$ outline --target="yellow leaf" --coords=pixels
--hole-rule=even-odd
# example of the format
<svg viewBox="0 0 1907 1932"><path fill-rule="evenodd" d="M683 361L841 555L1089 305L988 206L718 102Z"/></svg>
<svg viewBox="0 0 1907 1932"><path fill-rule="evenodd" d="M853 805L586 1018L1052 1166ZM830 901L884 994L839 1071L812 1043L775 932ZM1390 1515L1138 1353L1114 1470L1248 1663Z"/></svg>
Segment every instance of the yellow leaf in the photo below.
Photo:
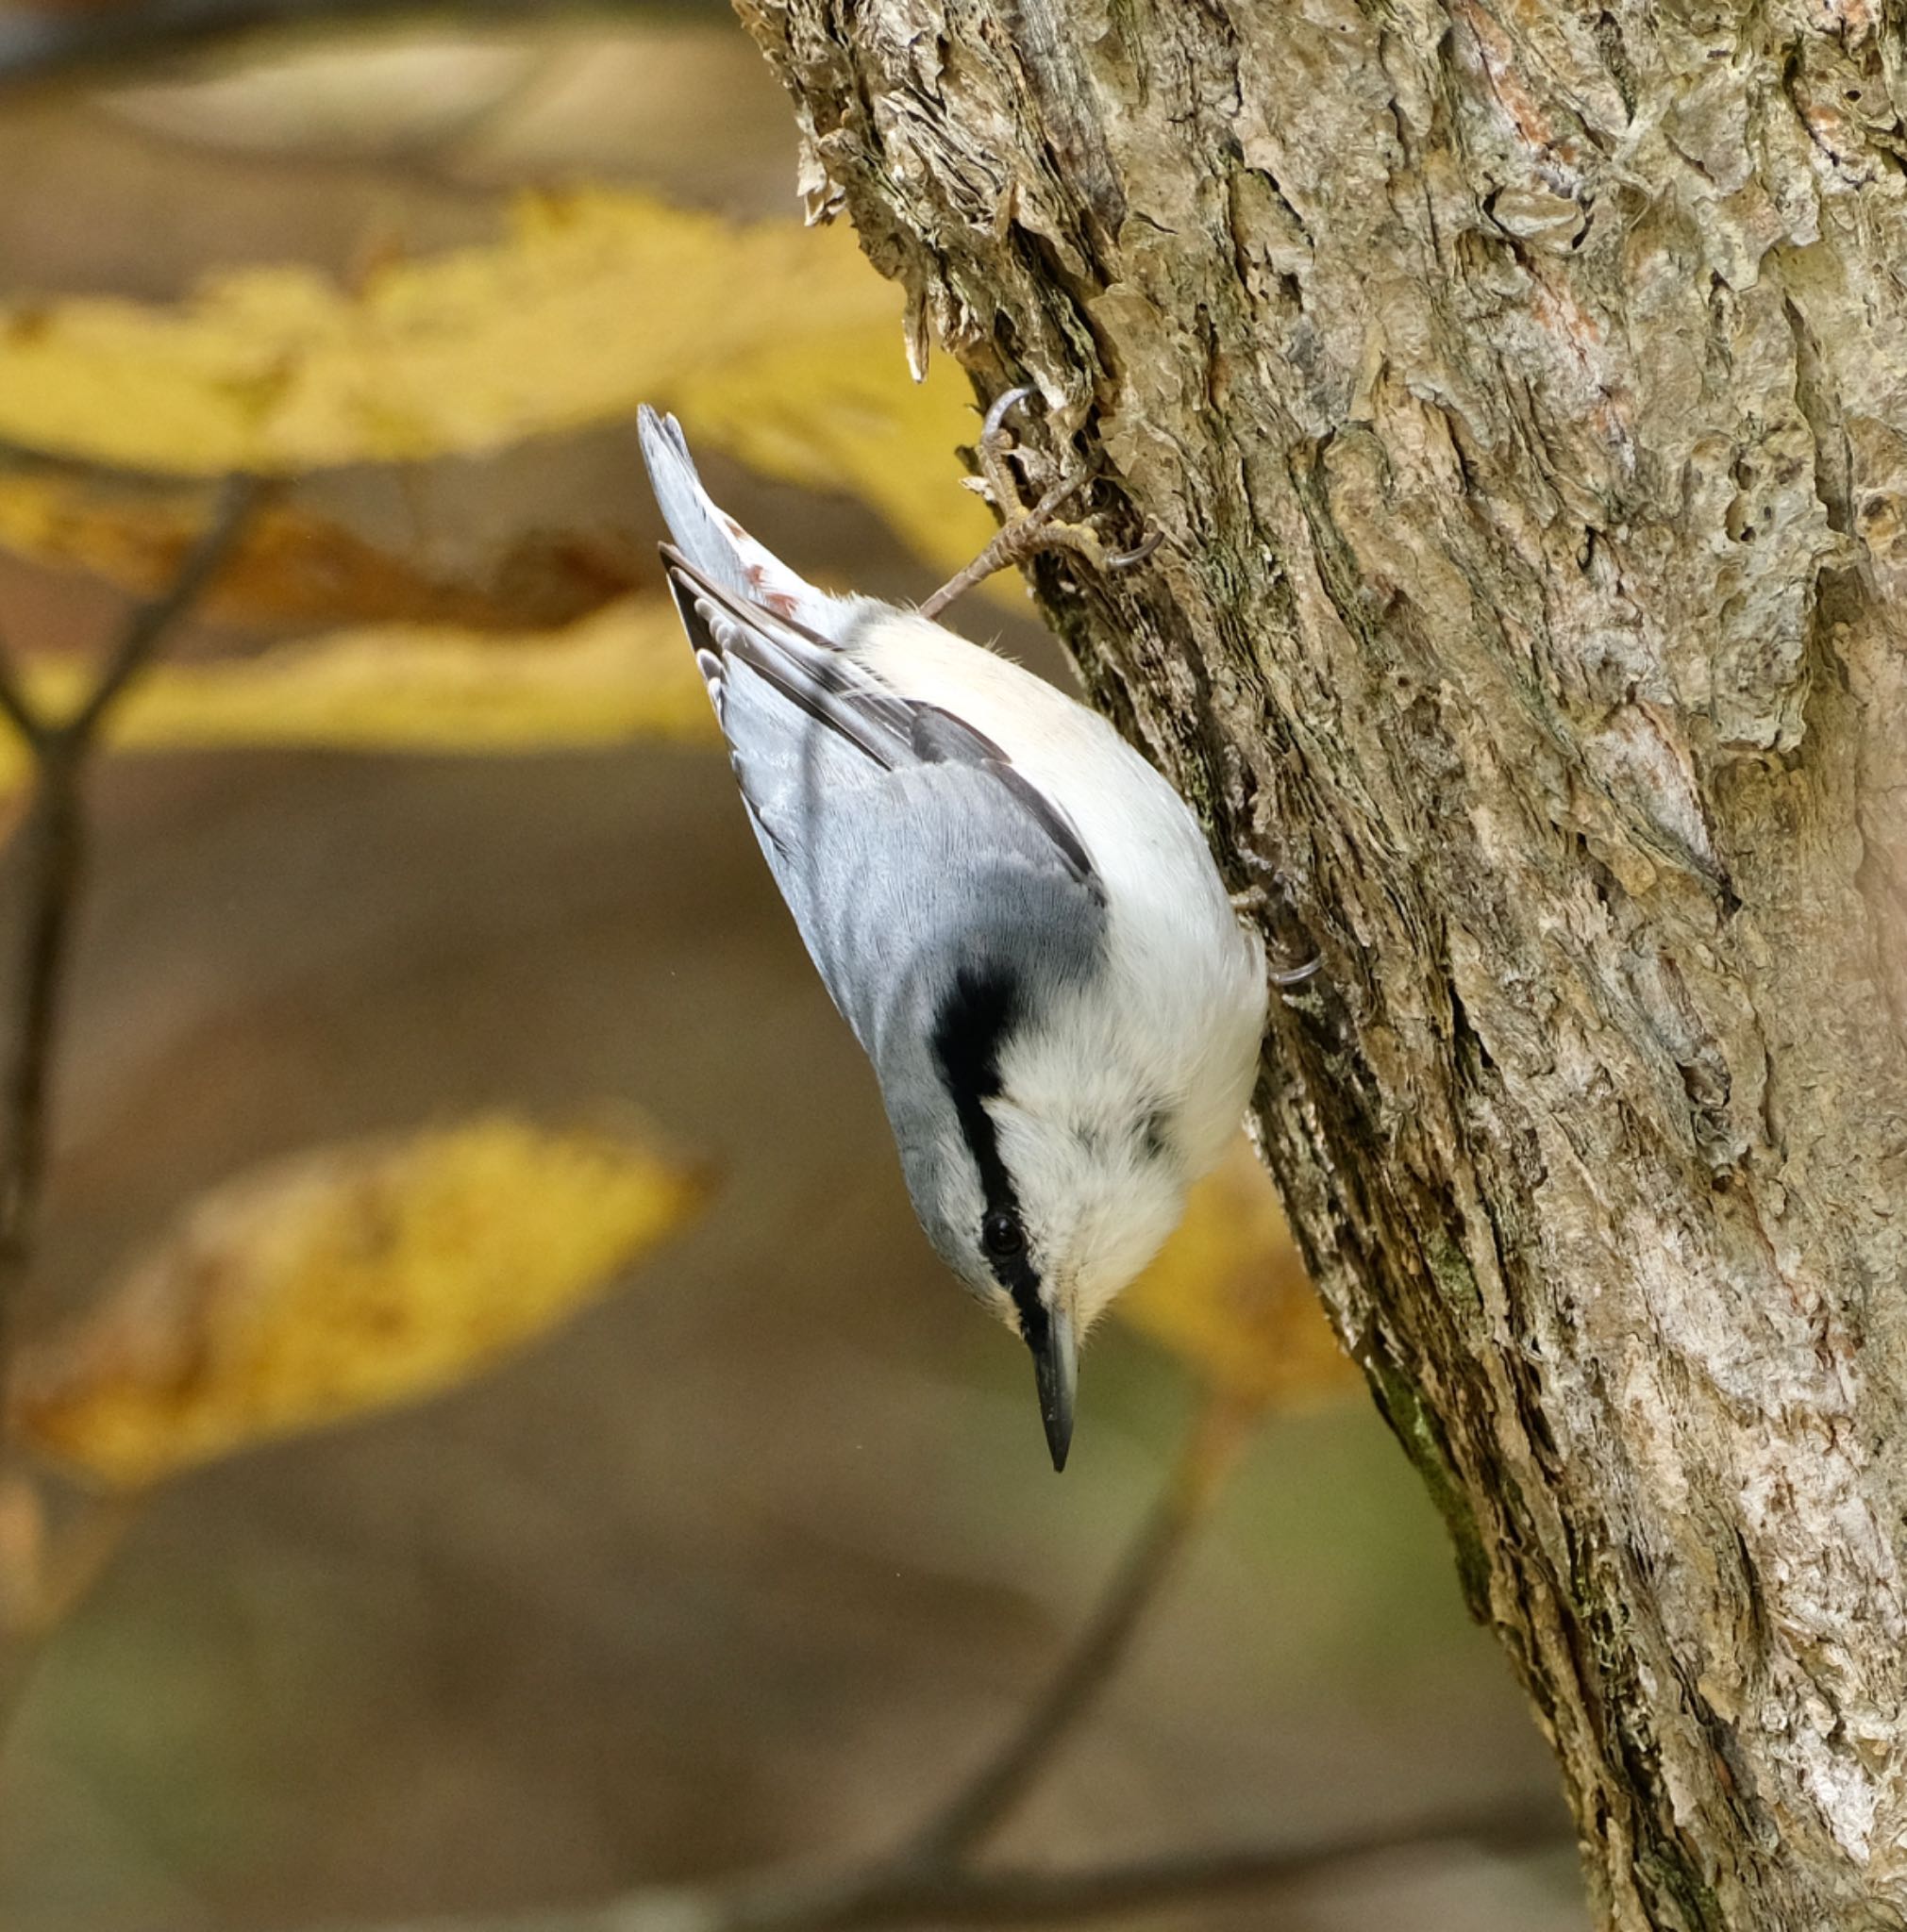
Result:
<svg viewBox="0 0 1907 1932"><path fill-rule="evenodd" d="M488 628L564 624L631 589L638 578L629 559L598 540L531 537L493 560L482 583L438 578L330 520L297 506L267 503L255 511L202 608L213 616L433 623ZM39 562L87 570L127 591L151 595L168 588L210 518L209 496L204 485L142 484L41 465L0 469L0 546Z"/></svg>
<svg viewBox="0 0 1907 1932"><path fill-rule="evenodd" d="M500 1115L410 1137L329 1146L246 1174L208 1194L68 1339L23 1354L13 1419L25 1441L108 1486L134 1489L258 1442L429 1395L469 1378L604 1292L617 1272L684 1222L699 1205L702 1184L640 1129L549 1131Z"/></svg>
<svg viewBox="0 0 1907 1932"><path fill-rule="evenodd" d="M1220 1167L1193 1189L1184 1221L1150 1267L1114 1305L1123 1319L1192 1366L1213 1386L1243 1401L1285 1407L1335 1397L1358 1386L1360 1379L1330 1329L1298 1257L1274 1191L1248 1142L1242 1136Z"/></svg>
<svg viewBox="0 0 1907 1932"><path fill-rule="evenodd" d="M674 392L693 446L722 446L753 469L806 487L857 494L874 507L916 554L952 572L973 558L995 532L995 521L974 492L964 488L951 456L955 445L979 441L979 424L969 385L944 358L918 386L896 368L898 330L886 316L878 354L797 330L792 340L739 365L690 374ZM992 589L1024 607L1027 594L1013 573L991 580ZM773 551L784 550L773 532L756 531Z"/></svg>
<svg viewBox="0 0 1907 1932"><path fill-rule="evenodd" d="M791 221L738 225L628 192L524 200L500 242L380 268L353 292L303 267L252 268L226 275L176 308L93 297L0 310L0 439L29 449L161 474L209 476L242 468L277 475L355 461L404 461L493 450L526 439L630 417L641 400L679 408L697 444L718 441L773 475L864 495L925 557L962 564L991 534L989 516L953 476L947 454L977 426L965 378L943 361L917 389L904 370L897 292L865 263L845 229L805 229Z"/></svg>
<svg viewBox="0 0 1907 1932"><path fill-rule="evenodd" d="M671 605L658 597L624 600L560 632L506 637L424 626L363 627L273 647L258 656L159 665L146 675L109 715L108 741L118 750L182 750L265 746L333 747L372 751L532 752L650 739L712 744L719 739L704 687ZM73 660L47 658L30 664L28 691L44 715L71 713L87 689L88 674ZM25 777L25 758L11 736L0 740L0 791Z"/></svg>

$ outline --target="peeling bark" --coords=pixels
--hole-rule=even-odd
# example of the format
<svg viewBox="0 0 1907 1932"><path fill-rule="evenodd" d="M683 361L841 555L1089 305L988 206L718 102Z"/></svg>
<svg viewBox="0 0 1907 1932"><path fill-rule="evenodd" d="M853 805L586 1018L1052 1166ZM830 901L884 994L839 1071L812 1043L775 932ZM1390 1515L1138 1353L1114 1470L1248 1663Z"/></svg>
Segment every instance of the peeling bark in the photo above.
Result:
<svg viewBox="0 0 1907 1932"><path fill-rule="evenodd" d="M1276 1014L1257 1105L1263 1141L1340 1330L1450 1523L1475 1610L1499 1633L1561 1758L1602 1921L1628 1929L1907 1925L1907 1592L1902 1583L1907 1318L1907 50L1899 1L1484 0L738 0L796 103L812 207L851 215L875 263L908 288L918 354L929 333L991 392L1027 379L1046 395L1050 462L1097 457L1119 535L1162 527L1167 547L1128 578L1043 564L1038 586L1095 695L1196 801L1234 874L1272 866L1326 966Z"/></svg>

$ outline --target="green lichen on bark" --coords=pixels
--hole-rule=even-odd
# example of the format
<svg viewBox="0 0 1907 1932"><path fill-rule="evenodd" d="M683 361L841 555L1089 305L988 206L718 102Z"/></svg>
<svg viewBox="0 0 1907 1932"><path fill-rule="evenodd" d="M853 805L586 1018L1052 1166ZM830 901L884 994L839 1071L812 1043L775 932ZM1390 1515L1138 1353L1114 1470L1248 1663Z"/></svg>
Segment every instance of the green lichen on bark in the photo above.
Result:
<svg viewBox="0 0 1907 1932"><path fill-rule="evenodd" d="M1467 1495L1446 1452L1435 1419L1414 1385L1392 1365L1379 1358L1367 1358L1363 1362L1380 1409L1406 1455L1418 1473L1451 1538L1461 1588L1472 1617L1479 1623L1489 1622L1489 1565Z"/></svg>

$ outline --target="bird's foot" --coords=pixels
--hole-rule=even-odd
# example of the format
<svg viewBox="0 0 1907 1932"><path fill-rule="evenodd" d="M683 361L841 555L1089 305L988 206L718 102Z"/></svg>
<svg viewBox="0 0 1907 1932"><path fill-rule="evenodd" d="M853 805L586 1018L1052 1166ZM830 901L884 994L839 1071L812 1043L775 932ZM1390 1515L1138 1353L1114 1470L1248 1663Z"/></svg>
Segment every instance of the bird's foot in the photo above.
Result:
<svg viewBox="0 0 1907 1932"><path fill-rule="evenodd" d="M1063 477L1030 506L1025 502L1022 483L1011 461L1018 443L1005 425L1008 415L1033 392L1028 385L1002 393L987 411L978 450L980 476L975 484L1003 516L1002 526L977 558L918 607L921 615L934 620L961 595L991 576L1045 551L1066 550L1097 571L1112 572L1131 568L1154 554L1163 537L1156 531L1134 550L1108 553L1098 534L1086 523L1062 520L1056 513L1092 479L1090 466Z"/></svg>
<svg viewBox="0 0 1907 1932"><path fill-rule="evenodd" d="M1251 883L1229 894L1234 913L1263 929L1287 937L1298 925L1280 873L1264 856L1246 849L1240 855L1247 869L1256 875ZM1283 988L1298 985L1313 977L1322 966L1322 955L1314 946L1295 963L1280 963L1274 952L1268 956L1267 975L1273 985ZM1310 944L1310 934L1302 933L1303 943Z"/></svg>

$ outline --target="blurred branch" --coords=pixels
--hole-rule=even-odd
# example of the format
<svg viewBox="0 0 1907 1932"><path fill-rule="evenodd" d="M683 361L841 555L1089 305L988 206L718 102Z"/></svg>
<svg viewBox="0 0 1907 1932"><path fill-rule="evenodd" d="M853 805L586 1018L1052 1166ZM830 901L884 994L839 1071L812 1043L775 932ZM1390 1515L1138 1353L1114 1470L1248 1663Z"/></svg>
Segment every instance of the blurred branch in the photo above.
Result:
<svg viewBox="0 0 1907 1932"><path fill-rule="evenodd" d="M135 609L92 690L74 717L60 727L59 735L79 751L89 749L109 709L170 634L175 625L197 604L207 588L231 556L265 488L260 479L246 474L228 477L220 492L211 523L188 553L173 583L158 597Z"/></svg>
<svg viewBox="0 0 1907 1932"><path fill-rule="evenodd" d="M20 948L11 1058L0 1089L0 1394L4 1394L10 1359L13 1306L31 1259L46 1164L48 1091L70 934L85 861L85 830L81 784L86 762L106 716L228 557L259 493L256 479L242 476L226 483L212 523L192 548L169 591L133 613L76 713L59 722L32 711L10 662L0 675L0 707L32 747L36 770L30 796L8 845L18 853L25 914Z"/></svg>
<svg viewBox="0 0 1907 1932"><path fill-rule="evenodd" d="M30 751L39 743L42 729L41 722L34 713L15 671L11 653L4 639L0 639L0 713Z"/></svg>
<svg viewBox="0 0 1907 1932"><path fill-rule="evenodd" d="M1112 1862L1069 1871L1006 1867L984 1871L951 1870L929 1875L850 1875L839 1881L790 1880L734 1889L660 1888L636 1891L594 1908L382 1926L373 1932L895 1932L914 1926L1062 1925L1104 1920L1312 1880L1372 1859L1462 1847L1502 1854L1558 1847L1569 1840L1565 1825L1555 1807L1441 1815L1356 1831L1297 1846L1266 1845Z"/></svg>
<svg viewBox="0 0 1907 1932"><path fill-rule="evenodd" d="M0 1397L1 1415L10 1376L15 1306L32 1259L47 1161L47 1111L63 981L86 858L82 784L88 758L109 713L232 553L261 491L256 478L229 478L213 517L163 594L134 610L107 656L86 698L69 718L46 717L28 702L14 660L0 647L0 710L32 751L35 770L30 797L6 846L18 854L25 912L17 972L11 1056L0 1091ZM59 1546L8 1552L20 1573L5 1577L8 1612L0 1641L0 1727L4 1727L27 1682L40 1641L86 1590L111 1555L135 1507L134 1499L87 1496Z"/></svg>
<svg viewBox="0 0 1907 1932"><path fill-rule="evenodd" d="M17 1004L10 1058L0 1096L5 1142L0 1142L0 1392L5 1392L10 1363L14 1305L30 1263L46 1164L47 1095L59 995L83 856L83 832L75 758L42 725L33 739L39 762L31 793L11 842L21 854L21 891L25 908L15 994Z"/></svg>
<svg viewBox="0 0 1907 1932"><path fill-rule="evenodd" d="M1063 1870L1018 1866L976 1867L967 1856L1021 1799L1126 1654L1132 1635L1235 1462L1261 1411L1254 1406L1213 1394L1190 1429L1170 1483L1069 1657L1003 1748L937 1818L900 1851L838 1873L795 1872L723 1884L638 1890L595 1907L377 1926L365 1932L901 1932L911 1927L1055 1926L1110 1920L1311 1880L1371 1859L1464 1847L1505 1855L1567 1843L1567 1824L1554 1804L1453 1812L1354 1830L1296 1846L1274 1844L1158 1856Z"/></svg>
<svg viewBox="0 0 1907 1932"><path fill-rule="evenodd" d="M1032 1787L1055 1751L1091 1707L1126 1656L1139 1624L1165 1584L1252 1433L1260 1411L1213 1393L1188 1433L1169 1484L1074 1647L1036 1703L995 1757L912 1842L905 1856L922 1867L951 1866L991 1834Z"/></svg>
<svg viewBox="0 0 1907 1932"><path fill-rule="evenodd" d="M1567 1838L1555 1807L1534 1809L1447 1815L1359 1830L1300 1845L1245 1847L1112 1862L1070 1871L1005 1867L985 1871L958 1870L893 1883L834 1899L740 1899L704 1922L708 1932L845 1932L921 1925L1061 1924L1103 1919L1296 1883L1380 1857L1462 1846L1504 1853L1558 1844ZM589 1932L661 1932L661 1919L612 1907ZM529 1932L566 1932L557 1921Z"/></svg>
<svg viewBox="0 0 1907 1932"><path fill-rule="evenodd" d="M362 24L434 20L510 25L560 18L654 10L627 0L148 0L146 4L7 14L0 22L0 90L140 65L155 58L199 52L239 38L287 30L348 27Z"/></svg>

